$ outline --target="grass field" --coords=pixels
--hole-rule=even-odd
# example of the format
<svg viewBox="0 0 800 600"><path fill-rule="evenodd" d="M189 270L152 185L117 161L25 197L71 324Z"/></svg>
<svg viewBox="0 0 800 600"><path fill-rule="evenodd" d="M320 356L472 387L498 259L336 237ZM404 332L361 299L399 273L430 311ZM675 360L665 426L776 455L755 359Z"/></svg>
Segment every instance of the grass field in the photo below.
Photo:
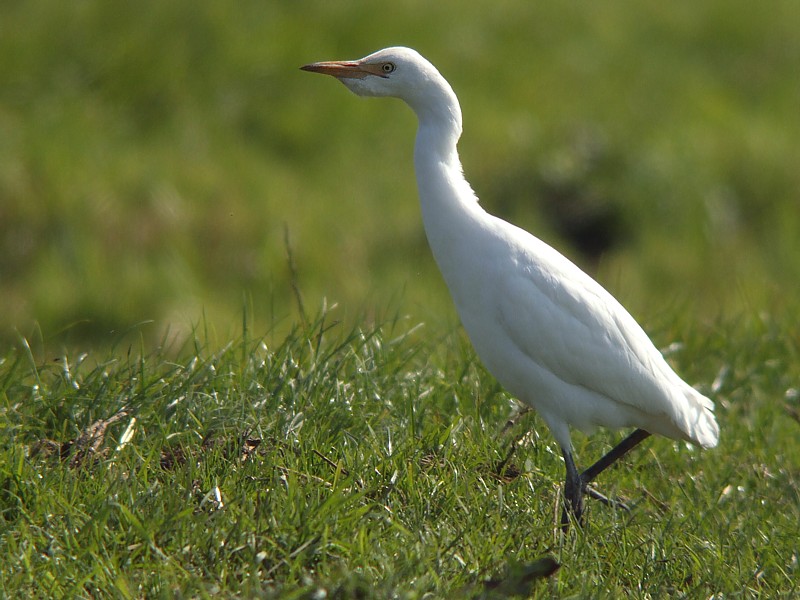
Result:
<svg viewBox="0 0 800 600"><path fill-rule="evenodd" d="M794 597L800 595L800 172L800 3L780 0L761 7L741 0L694 3L494 3L352 3L195 0L121 2L41 0L0 5L0 597L508 597ZM544 424L531 413L504 430L514 404L479 364L459 327L422 233L412 168L413 115L397 102L357 100L339 85L296 69L313 60L356 57L397 42L416 47L437 64L460 96L466 125L461 150L466 173L487 209L531 230L581 264L625 303L684 377L716 400L721 446L704 452L660 438L651 440L597 482L602 491L628 499L631 513L591 504L587 528L561 537L558 528L563 461ZM576 455L586 465L622 434L575 435Z"/></svg>
<svg viewBox="0 0 800 600"><path fill-rule="evenodd" d="M591 504L587 528L559 536L559 496L564 464L543 423L528 414L504 433L511 402L484 372L459 334L433 339L406 319L391 318L376 330L347 330L329 314L278 343L242 336L224 346L197 341L180 350L178 361L158 355L40 356L36 348L6 355L0 364L0 483L0 587L8 597L431 597L505 597L521 591L539 597L792 597L798 595L800 520L800 359L800 339L784 337L778 324L756 315L736 325L699 327L690 335L664 329L656 338L678 344L670 356L678 368L716 400L723 433L720 447L706 452L657 438L600 479L601 489L628 500L631 513ZM576 440L577 455L587 461L603 452L614 437L598 435ZM545 556L559 562L561 568L547 580L527 582L523 574Z"/></svg>

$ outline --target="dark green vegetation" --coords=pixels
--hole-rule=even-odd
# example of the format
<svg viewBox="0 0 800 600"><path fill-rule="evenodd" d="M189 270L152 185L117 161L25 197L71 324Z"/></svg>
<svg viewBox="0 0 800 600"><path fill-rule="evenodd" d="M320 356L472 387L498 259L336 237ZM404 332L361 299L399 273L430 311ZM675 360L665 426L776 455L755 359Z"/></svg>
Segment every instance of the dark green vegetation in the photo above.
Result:
<svg viewBox="0 0 800 600"><path fill-rule="evenodd" d="M461 155L469 178L487 208L541 235L591 270L638 315L648 319L677 302L694 317L737 316L743 310L784 311L786 296L800 290L800 151L799 4L786 0L758 8L747 2L576 4L508 2L484 10L453 1L429 3L225 2L221 1L65 2L3 2L0 16L0 339L12 340L14 327L27 336L35 320L48 338L67 327L73 340L103 340L146 319L156 322L143 330L149 340L158 340L167 322L185 332L202 317L227 335L235 331L244 292L252 298L254 324L265 330L289 314L290 298L283 234L287 227L306 303L316 310L323 295L343 306L348 320L400 293L410 313L427 322L452 315L421 230L411 156L415 123L412 113L398 102L357 99L333 81L300 72L298 66L314 60L356 57L397 42L416 47L439 66L460 96L466 121Z"/></svg>
<svg viewBox="0 0 800 600"><path fill-rule="evenodd" d="M495 3L486 8L460 3L225 2L214 0L136 3L44 0L0 5L0 597L311 596L324 588L332 598L510 593L550 555L563 566L546 581L532 582L536 596L797 596L800 529L800 76L800 3L787 0L760 5L738 0L697 3ZM299 72L298 66L317 59L352 58L397 42L415 47L437 64L461 98L466 127L461 149L466 173L487 208L541 235L593 273L630 308L684 376L716 400L723 435L719 449L703 452L655 438L598 481L602 491L626 497L635 508L630 515L591 503L587 530L558 537L558 496L564 463L543 424L531 414L503 433L511 402L480 367L460 333L421 230L411 159L414 116L396 101L358 100L333 81ZM576 454L585 463L602 453L620 434L576 435ZM326 296L340 307L310 319ZM410 317L381 319L387 305ZM242 335L242 298L249 323Z"/></svg>

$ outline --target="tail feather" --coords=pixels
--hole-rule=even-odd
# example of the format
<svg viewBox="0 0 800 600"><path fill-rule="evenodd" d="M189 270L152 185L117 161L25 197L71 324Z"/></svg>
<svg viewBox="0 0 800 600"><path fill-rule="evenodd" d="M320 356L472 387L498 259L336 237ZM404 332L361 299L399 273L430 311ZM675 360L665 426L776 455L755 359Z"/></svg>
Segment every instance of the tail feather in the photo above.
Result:
<svg viewBox="0 0 800 600"><path fill-rule="evenodd" d="M687 384L684 393L687 403L686 410L683 415L684 419L683 429L691 441L705 448L712 448L718 445L719 437L719 427L714 414L714 403L708 398Z"/></svg>

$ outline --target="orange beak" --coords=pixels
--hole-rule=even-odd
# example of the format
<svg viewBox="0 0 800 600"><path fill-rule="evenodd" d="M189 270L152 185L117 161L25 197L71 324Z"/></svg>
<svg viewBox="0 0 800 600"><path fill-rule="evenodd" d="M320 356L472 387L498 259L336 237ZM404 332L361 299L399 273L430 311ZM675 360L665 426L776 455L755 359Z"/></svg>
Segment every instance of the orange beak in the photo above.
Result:
<svg viewBox="0 0 800 600"><path fill-rule="evenodd" d="M358 61L329 61L313 63L300 67L301 70L329 75L341 79L362 79L371 75L382 77L387 77L381 70L381 66L377 64L369 64Z"/></svg>
<svg viewBox="0 0 800 600"><path fill-rule="evenodd" d="M319 62L301 66L301 70L329 75L338 78L356 78L360 79L372 74L363 68L358 62L348 61L329 61L327 62Z"/></svg>

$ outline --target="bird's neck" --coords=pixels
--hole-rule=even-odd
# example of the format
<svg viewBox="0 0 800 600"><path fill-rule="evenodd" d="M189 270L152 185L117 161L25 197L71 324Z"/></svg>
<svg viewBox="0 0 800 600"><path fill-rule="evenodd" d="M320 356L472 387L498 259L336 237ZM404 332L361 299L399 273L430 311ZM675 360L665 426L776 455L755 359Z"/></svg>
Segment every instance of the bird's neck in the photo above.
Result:
<svg viewBox="0 0 800 600"><path fill-rule="evenodd" d="M458 204L463 198L456 188L469 187L463 177L457 146L462 130L462 116L457 97L448 83L440 76L435 84L427 86L424 94L417 95L412 93L407 101L416 114L419 122L414 153L415 168L423 210L428 206Z"/></svg>
<svg viewBox="0 0 800 600"><path fill-rule="evenodd" d="M457 149L457 144L461 131L460 111L456 101L454 110L439 114L437 118L427 118L419 112L419 127L416 138L414 158L423 221L428 241L437 263L452 290L455 282L450 280L458 270L458 262L475 238L475 232L485 215L472 189L464 177Z"/></svg>
<svg viewBox="0 0 800 600"><path fill-rule="evenodd" d="M421 119L415 142L414 160L420 199L424 212L429 209L444 211L464 211L465 205L476 204L477 200L463 174L462 167L457 149L457 143L460 136L460 124L440 120L426 122Z"/></svg>
<svg viewBox="0 0 800 600"><path fill-rule="evenodd" d="M458 99L449 84L441 77L433 85L424 87L424 93L416 94L417 90L412 90L406 100L416 114L419 124L416 152L421 151L420 142L425 141L425 148L437 151L441 155L449 155L451 151L455 152L456 145L462 133L462 115Z"/></svg>

